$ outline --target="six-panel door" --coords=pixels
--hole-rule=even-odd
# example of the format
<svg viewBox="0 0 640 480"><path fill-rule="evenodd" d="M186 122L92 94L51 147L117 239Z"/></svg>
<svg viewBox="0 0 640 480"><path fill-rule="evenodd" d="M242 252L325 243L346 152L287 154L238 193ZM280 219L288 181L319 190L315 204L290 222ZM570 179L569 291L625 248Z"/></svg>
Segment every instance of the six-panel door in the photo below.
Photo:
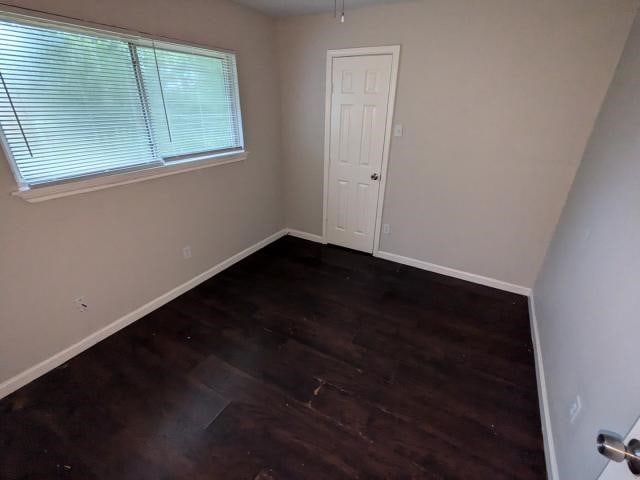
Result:
<svg viewBox="0 0 640 480"><path fill-rule="evenodd" d="M332 85L330 131L329 176L327 220L327 242L372 253L385 136L392 64L392 55L368 55L334 58L332 65Z"/></svg>

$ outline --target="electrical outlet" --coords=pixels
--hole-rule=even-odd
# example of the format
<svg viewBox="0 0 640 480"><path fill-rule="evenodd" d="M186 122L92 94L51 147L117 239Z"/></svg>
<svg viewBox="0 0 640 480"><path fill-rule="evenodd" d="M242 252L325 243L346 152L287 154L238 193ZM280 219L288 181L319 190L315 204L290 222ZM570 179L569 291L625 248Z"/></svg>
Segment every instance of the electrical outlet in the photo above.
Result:
<svg viewBox="0 0 640 480"><path fill-rule="evenodd" d="M396 124L393 129L393 133L395 137L402 137L403 135L403 125L401 124Z"/></svg>
<svg viewBox="0 0 640 480"><path fill-rule="evenodd" d="M582 401L579 393L571 404L569 408L569 419L571 424L574 424L581 412L582 408Z"/></svg>
<svg viewBox="0 0 640 480"><path fill-rule="evenodd" d="M83 297L79 297L74 300L77 309L81 312L85 312L88 308L88 304L86 302Z"/></svg>
<svg viewBox="0 0 640 480"><path fill-rule="evenodd" d="M188 245L183 248L183 255L184 259L188 259L192 257L192 255L191 246Z"/></svg>
<svg viewBox="0 0 640 480"><path fill-rule="evenodd" d="M390 225L388 224L383 224L382 227L382 233L385 234L389 234L390 232Z"/></svg>

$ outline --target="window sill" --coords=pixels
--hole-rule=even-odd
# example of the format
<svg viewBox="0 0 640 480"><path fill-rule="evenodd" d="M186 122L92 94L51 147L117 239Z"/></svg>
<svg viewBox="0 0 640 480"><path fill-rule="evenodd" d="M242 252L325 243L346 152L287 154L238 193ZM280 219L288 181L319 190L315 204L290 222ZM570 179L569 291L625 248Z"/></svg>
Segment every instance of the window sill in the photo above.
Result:
<svg viewBox="0 0 640 480"><path fill-rule="evenodd" d="M249 152L244 152L225 153L200 157L151 168L94 177L93 178L77 180L56 184L39 186L13 192L12 194L32 203L36 203L57 198L89 192L143 181L167 176L241 161L247 158Z"/></svg>

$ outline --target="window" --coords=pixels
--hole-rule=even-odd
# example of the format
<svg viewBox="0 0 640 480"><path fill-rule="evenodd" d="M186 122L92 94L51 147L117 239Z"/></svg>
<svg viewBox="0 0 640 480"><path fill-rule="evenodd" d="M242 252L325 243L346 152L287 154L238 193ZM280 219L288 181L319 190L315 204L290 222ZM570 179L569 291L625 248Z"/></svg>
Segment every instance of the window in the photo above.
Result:
<svg viewBox="0 0 640 480"><path fill-rule="evenodd" d="M27 21L10 17L0 17L0 124L5 148L20 187L28 187L101 174L166 165L173 162L199 159L222 153L243 151L243 140L234 54L177 45L59 24Z"/></svg>
<svg viewBox="0 0 640 480"><path fill-rule="evenodd" d="M137 51L143 83L148 94L151 123L162 126L156 130L156 139L159 151L164 158L182 156L207 151L242 148L241 130L236 102L231 101L236 94L234 63L223 57L213 57L145 47L139 47Z"/></svg>

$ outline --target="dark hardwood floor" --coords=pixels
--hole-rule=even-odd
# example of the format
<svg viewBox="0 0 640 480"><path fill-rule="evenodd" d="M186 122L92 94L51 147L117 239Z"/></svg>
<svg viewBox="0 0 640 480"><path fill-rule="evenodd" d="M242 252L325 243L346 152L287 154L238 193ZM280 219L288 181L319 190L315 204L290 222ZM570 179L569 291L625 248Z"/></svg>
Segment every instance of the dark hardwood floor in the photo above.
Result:
<svg viewBox="0 0 640 480"><path fill-rule="evenodd" d="M0 402L0 479L313 479L377 478L474 479L543 479L545 471L526 298L336 248L285 237L161 308Z"/></svg>

